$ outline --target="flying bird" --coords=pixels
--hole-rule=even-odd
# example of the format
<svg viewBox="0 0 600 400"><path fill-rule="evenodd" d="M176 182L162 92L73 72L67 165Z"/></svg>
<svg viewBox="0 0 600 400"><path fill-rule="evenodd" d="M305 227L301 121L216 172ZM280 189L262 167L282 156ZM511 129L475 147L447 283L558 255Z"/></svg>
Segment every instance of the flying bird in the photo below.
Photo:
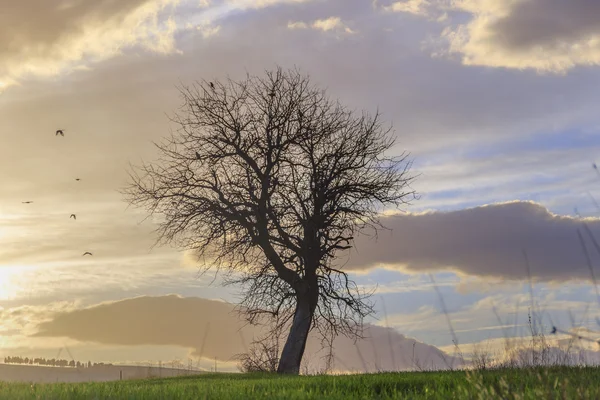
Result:
<svg viewBox="0 0 600 400"><path fill-rule="evenodd" d="M76 181L80 181L82 179L78 178L75 178Z"/></svg>
<svg viewBox="0 0 600 400"><path fill-rule="evenodd" d="M58 136L59 135L64 137L64 130L60 129L58 131L57 129L55 136Z"/></svg>
<svg viewBox="0 0 600 400"><path fill-rule="evenodd" d="M70 217L71 218L75 219L76 221L76 214L71 214Z"/></svg>
<svg viewBox="0 0 600 400"><path fill-rule="evenodd" d="M21 203L26 204L30 204L34 202L32 201L24 201Z"/></svg>
<svg viewBox="0 0 600 400"><path fill-rule="evenodd" d="M215 86L213 82L211 82L209 83L211 88L214 90L215 88Z"/></svg>
<svg viewBox="0 0 600 400"><path fill-rule="evenodd" d="M87 255L91 256L94 255L90 252L86 252L81 256L86 256Z"/></svg>

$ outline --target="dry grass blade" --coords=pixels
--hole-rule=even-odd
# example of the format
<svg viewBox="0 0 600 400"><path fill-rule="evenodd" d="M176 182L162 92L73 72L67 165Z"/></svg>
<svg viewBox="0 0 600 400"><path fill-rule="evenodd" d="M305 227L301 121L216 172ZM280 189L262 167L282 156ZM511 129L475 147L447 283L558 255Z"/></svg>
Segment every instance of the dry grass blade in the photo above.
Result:
<svg viewBox="0 0 600 400"><path fill-rule="evenodd" d="M461 356L458 339L457 337L450 317L442 294L438 287L432 274L429 272L429 277L433 285L434 289L438 296L439 302L446 319L455 347L455 353ZM454 369L454 364L455 358L453 357L449 368Z"/></svg>

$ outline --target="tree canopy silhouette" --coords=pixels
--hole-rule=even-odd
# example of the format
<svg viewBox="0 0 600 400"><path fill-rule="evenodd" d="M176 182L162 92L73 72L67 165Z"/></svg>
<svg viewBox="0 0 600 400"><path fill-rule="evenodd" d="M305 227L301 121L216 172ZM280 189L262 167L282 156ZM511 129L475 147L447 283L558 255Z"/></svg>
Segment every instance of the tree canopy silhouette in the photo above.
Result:
<svg viewBox="0 0 600 400"><path fill-rule="evenodd" d="M309 331L316 329L323 335L360 335L363 319L374 310L368 293L362 292L343 270L338 256L352 247L354 237L368 228L382 229L379 218L385 207L406 204L414 194L409 185L413 177L409 175L410 163L405 152L397 156L389 155L395 142L390 129L383 126L379 114L356 113L328 97L325 91L311 84L309 77L296 70L277 68L260 77L249 75L241 81L204 81L180 88L184 104L172 119L177 129L157 145L160 155L157 161L131 168L129 185L124 191L129 202L159 217L159 243L169 243L194 252L203 268L213 268L224 273L226 284L240 284L244 295L240 306L250 322L257 323L263 315L275 316L290 329L279 361L278 372L298 374Z"/></svg>

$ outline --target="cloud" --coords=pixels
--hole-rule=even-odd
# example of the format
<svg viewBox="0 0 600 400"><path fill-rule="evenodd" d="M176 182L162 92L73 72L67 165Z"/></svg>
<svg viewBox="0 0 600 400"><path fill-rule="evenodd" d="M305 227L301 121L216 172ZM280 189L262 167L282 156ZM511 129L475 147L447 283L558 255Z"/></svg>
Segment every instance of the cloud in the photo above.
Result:
<svg viewBox="0 0 600 400"><path fill-rule="evenodd" d="M355 32L351 29L342 21L340 17L330 17L325 19L318 19L309 24L305 22L299 21L294 22L290 21L287 25L288 29L308 29L309 27L316 30L320 30L324 32L335 31L342 31L350 34Z"/></svg>
<svg viewBox="0 0 600 400"><path fill-rule="evenodd" d="M204 39L216 35L220 26L211 24L217 20L226 18L238 11L259 10L278 5L295 5L314 1L307 0L134 0L123 2L108 0L89 1L71 0L24 0L7 8L0 18L0 49L0 90L15 85L28 78L52 78L76 71L87 70L98 63L126 53L141 50L162 55L182 54L176 43L176 35L195 24L191 22L199 18L204 21L199 28Z"/></svg>
<svg viewBox="0 0 600 400"><path fill-rule="evenodd" d="M439 189L450 192L454 181L460 189L477 185L478 191L467 195L463 192L428 203L425 207L461 206L466 197L470 206L500 199L526 198L524 193L506 184L520 175L519 185L535 192L536 187L525 179L560 164L571 165L573 153L556 150L540 163L524 165L512 161L524 156L508 150L490 162L470 164L473 160L463 155L473 143L495 143L538 133L597 123L597 93L589 88L596 75L589 73L558 78L486 71L473 77L473 70L441 60L433 60L421 52L419 42L423 28L418 18L406 18L398 24L397 14L373 12L370 2L351 0L275 6L257 12L235 13L220 21L220 33L205 42L200 30L190 29L177 36L177 46L184 54L163 57L129 48L89 70L54 79L27 82L4 93L0 101L0 135L6 146L0 146L1 201L0 252L2 266L52 262L52 267L27 276L35 282L52 281L54 296L63 296L60 276L65 275L63 290L71 294L73 286L91 290L94 282L104 281L112 288L122 279L121 288L140 294L156 294L138 283L146 273L158 290L168 282L167 270L179 262L173 249L154 249L174 253L171 261L167 257L152 261L147 253L153 240L150 230L136 225L146 216L144 212L131 216L115 190L125 184L127 163L155 159L151 142L169 133L170 127L164 113L174 111L180 103L174 85L195 80L245 76L246 71L258 74L278 63L287 68L296 65L312 76L315 83L329 89L330 94L353 108L373 110L380 104L385 120L394 123L402 147L411 150L420 164L432 162L431 148L443 153L429 176L423 176L416 182L429 194ZM348 40L324 40L320 31L303 34L286 29L287 21L314 21L334 14L362 32ZM574 170L555 186L572 190ZM594 147L588 146L585 153L577 154L579 161L592 158ZM53 136L56 126L67 129L64 141ZM80 257L84 247L92 247L94 259ZM76 223L67 219L72 211L81 216ZM502 194L490 189L500 179ZM35 200L31 207L22 206L21 200ZM568 131L561 136L570 142L573 132ZM510 163L510 174L500 176ZM42 284L31 284L46 294ZM72 178L84 178L76 187ZM7 215L22 221L5 221ZM547 135L540 135L539 142L546 142ZM542 149L529 157L538 159ZM393 35L382 27L394 27ZM96 285L95 292L103 291L102 285Z"/></svg>
<svg viewBox="0 0 600 400"><path fill-rule="evenodd" d="M238 9L260 9L280 4L296 4L307 3L315 0L226 0L226 3L231 6Z"/></svg>
<svg viewBox="0 0 600 400"><path fill-rule="evenodd" d="M242 324L231 303L197 298L184 298L174 295L159 297L141 297L100 304L82 309L57 313L52 320L40 323L37 331L31 337L67 337L82 342L90 342L108 345L138 346L143 345L172 345L190 348L194 357L215 358L225 361L231 361L235 355L244 352L254 337L260 334L259 328ZM356 371L383 369L409 369L414 367L410 354L415 355L428 366L433 365L440 368L447 368L446 363L458 362L434 347L419 342L401 335L396 331L376 326L368 326L364 335L368 338L355 343L346 337L339 337L334 341L335 368L339 370ZM316 370L324 366L323 354L319 340L312 336L307 346L306 363Z"/></svg>
<svg viewBox="0 0 600 400"><path fill-rule="evenodd" d="M529 0L527 1L497 2L490 8L489 1L462 1L459 10L471 13L473 17L469 23L446 31L443 36L449 41L449 52L462 54L464 64L523 69L531 69L550 72L564 72L578 65L600 65L600 29L594 16L600 14L600 3L592 0Z"/></svg>
<svg viewBox="0 0 600 400"><path fill-rule="evenodd" d="M470 65L519 69L532 69L541 72L563 73L577 66L600 65L600 28L595 17L600 13L600 3L593 0L461 0L452 2L445 0L437 0L427 1L412 0L395 2L385 10L401 12L430 17L434 14L449 12L452 18L442 20L445 26L441 36L443 47L442 53L459 55L464 65ZM468 19L464 23L464 14Z"/></svg>
<svg viewBox="0 0 600 400"><path fill-rule="evenodd" d="M201 356L226 360L245 349L241 334L245 340L251 340L253 331L247 328L243 329L241 322L233 312L233 307L228 303L197 298L184 298L174 295L162 297L141 297L115 302L108 302L91 307L57 315L53 320L39 325L39 332L33 335L39 337L70 337L79 341L105 344L133 346L138 345L176 345L194 349L199 352L205 351Z"/></svg>
<svg viewBox="0 0 600 400"><path fill-rule="evenodd" d="M598 264L599 256L583 229L582 221L576 218L554 215L537 203L515 202L496 204L449 212L429 212L417 214L402 214L386 217L383 222L392 232L382 231L376 240L365 237L358 239L356 249L351 252L346 266L350 271L385 266L415 273L450 270L466 275L507 279L526 279L528 275L522 249L527 251L530 262L531 275L536 279L547 281L589 280L590 274L577 234L577 229L581 229L594 264ZM600 241L600 220L592 218L585 220L596 238Z"/></svg>
<svg viewBox="0 0 600 400"><path fill-rule="evenodd" d="M3 333L2 336L7 336L7 332L18 332L25 335L33 334L40 323L51 320L55 314L71 311L76 309L77 303L73 301L63 301L37 306L28 305L9 308L2 308L0 311L0 321Z"/></svg>
<svg viewBox="0 0 600 400"><path fill-rule="evenodd" d="M75 310L82 305L77 301L55 301L39 305L25 305L12 307L0 308L0 333L2 336L2 346L5 352L8 350L13 350L17 348L29 348L36 347L49 348L62 347L65 343L58 338L35 338L29 337L36 332L40 323L51 321L58 314ZM71 344L76 342L70 339Z"/></svg>
<svg viewBox="0 0 600 400"><path fill-rule="evenodd" d="M347 29L339 17L328 17L330 18L313 21L312 27L326 32L334 29L343 28Z"/></svg>
<svg viewBox="0 0 600 400"><path fill-rule="evenodd" d="M290 21L287 26L290 29L306 29L310 26L304 22L298 21L294 22Z"/></svg>
<svg viewBox="0 0 600 400"><path fill-rule="evenodd" d="M221 29L221 26L219 25L214 26L209 24L205 24L207 25L200 25L195 28L200 31L202 34L203 38L208 38L217 34L218 34Z"/></svg>
<svg viewBox="0 0 600 400"><path fill-rule="evenodd" d="M101 61L105 61L128 51L142 50L163 55L181 53L176 44L176 36L200 10L210 19L218 19L226 17L235 10L261 9L279 4L299 4L310 0L226 0L215 3L204 0L137 0L118 2L109 0L89 1L65 0L25 0L10 6L0 17L0 36L5 38L0 45L0 91L27 78L51 78L80 70L87 70ZM214 36L221 28L217 25L203 23L198 28L204 38ZM183 6L186 10L175 14Z"/></svg>
<svg viewBox="0 0 600 400"><path fill-rule="evenodd" d="M90 64L113 57L126 48L139 46L149 51L164 54L176 51L174 36L176 25L174 20L164 16L178 0L136 0L124 2L118 2L106 0L92 1L71 1L53 0L47 1L25 0L11 4L0 17L0 37L4 38L0 43L0 81L5 86L14 84L26 77L51 77L76 69L87 68Z"/></svg>
<svg viewBox="0 0 600 400"><path fill-rule="evenodd" d="M431 59L421 52L419 41L422 28L415 23L399 22L394 14L373 12L369 4L334 1L266 8L260 12L235 13L219 21L220 31L209 40L202 40L203 29L187 31L178 36L177 46L184 54L170 57L156 57L149 53L136 54L134 50L124 50L122 56L96 66L93 73L79 72L53 86L33 85L11 93L11 102L6 104L0 117L4 131L27 130L33 134L12 139L20 144L49 125L69 123L68 129L86 134L97 146L108 147L120 159L136 157L144 145L139 141L140 131L148 141L168 131L163 115L179 106L173 86L178 81L189 82L200 77L216 78L248 71L259 73L275 64L300 67L351 107L373 109L380 106L386 120L394 123L403 144L420 157L422 150L458 145L458 140L481 141L494 137L508 137L572 126L581 121L581 114L596 115L588 109L596 100L585 77L551 81L531 80L518 76L488 75L474 81L470 71L460 66ZM362 33L347 41L324 41L321 35L309 35L285 32L288 21L310 24L317 19L334 14ZM26 112L42 116L26 120L10 116L24 113L24 104L15 100L30 89ZM394 34L384 33L382 26L394 26ZM90 102L98 105L88 110L80 105ZM402 57L389 56L402 48ZM66 143L75 158L79 152ZM119 164L108 163L103 167L111 169ZM113 140L118 140L124 145L115 148ZM31 151L36 152L42 146L31 146ZM77 100L71 92L76 85ZM0 163L11 158L3 155ZM364 64L365 59L379 61ZM49 144L53 156L55 146ZM87 150L84 157L93 157ZM111 115L100 120L99 115ZM104 173L104 179L112 174Z"/></svg>
<svg viewBox="0 0 600 400"><path fill-rule="evenodd" d="M403 0L401 1L397 1L388 6L384 6L384 10L391 12L401 12L424 16L428 14L428 9L432 4L427 0Z"/></svg>

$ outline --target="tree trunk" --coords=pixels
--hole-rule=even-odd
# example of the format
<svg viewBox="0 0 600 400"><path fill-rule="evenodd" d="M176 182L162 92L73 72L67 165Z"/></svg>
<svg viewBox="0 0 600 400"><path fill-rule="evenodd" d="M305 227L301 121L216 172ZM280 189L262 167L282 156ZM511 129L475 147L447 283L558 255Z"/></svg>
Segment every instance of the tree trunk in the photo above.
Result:
<svg viewBox="0 0 600 400"><path fill-rule="evenodd" d="M293 374L298 375L300 371L300 365L305 349L315 307L311 306L311 302L306 298L298 298L298 300L291 328L281 355L278 367L277 372L281 374Z"/></svg>

